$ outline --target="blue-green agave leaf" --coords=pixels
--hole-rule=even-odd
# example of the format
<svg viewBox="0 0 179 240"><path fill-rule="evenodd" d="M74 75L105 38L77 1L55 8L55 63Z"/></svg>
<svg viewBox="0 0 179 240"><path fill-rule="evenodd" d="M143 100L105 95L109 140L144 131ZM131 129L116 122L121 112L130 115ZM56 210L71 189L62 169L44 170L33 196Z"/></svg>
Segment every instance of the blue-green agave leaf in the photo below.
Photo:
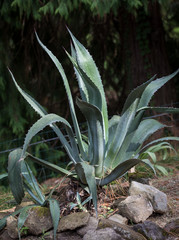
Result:
<svg viewBox="0 0 179 240"><path fill-rule="evenodd" d="M143 159L140 161L144 163L152 169L155 175L156 175L156 172L154 166L150 161L149 159Z"/></svg>
<svg viewBox="0 0 179 240"><path fill-rule="evenodd" d="M76 143L72 139L74 138L70 138L72 145L72 149L68 142L65 138L60 129L54 124L53 123L50 127L52 128L59 138L64 147L67 152L68 156L69 154L70 159L72 159L75 153L77 160L78 158L77 156L79 155L77 149ZM9 69L9 71L15 84L18 90L30 105L38 114L42 117L48 114L42 106L34 99L23 90L20 87L15 80L14 76L13 75Z"/></svg>
<svg viewBox="0 0 179 240"><path fill-rule="evenodd" d="M34 156L26 152L27 155L30 159L39 164L58 173L62 173L68 175L68 176L73 175L72 172L69 171L54 164L41 159Z"/></svg>
<svg viewBox="0 0 179 240"><path fill-rule="evenodd" d="M41 205L43 205L45 201L45 197L42 193L36 180L32 172L27 163L23 162L22 167L22 174L26 181L26 184L31 188L33 192L35 192L37 197L38 197L40 204Z"/></svg>
<svg viewBox="0 0 179 240"><path fill-rule="evenodd" d="M93 166L86 164L88 163L82 162L81 163L77 163L75 166L75 169L77 174L80 179L80 180L83 184L87 184L89 188L93 201L94 206L96 211L96 216L97 214L97 192L96 185L95 172L95 168Z"/></svg>
<svg viewBox="0 0 179 240"><path fill-rule="evenodd" d="M8 159L8 175L10 187L14 197L17 203L20 204L24 196L23 180L22 178L21 171L21 167L23 160L21 157L22 153L22 149L16 149L9 154Z"/></svg>
<svg viewBox="0 0 179 240"><path fill-rule="evenodd" d="M133 90L131 92L127 98L126 100L121 114L123 114L130 106L136 99L141 97L147 85L149 85L149 83L155 79L156 75L154 75L151 79L139 86Z"/></svg>
<svg viewBox="0 0 179 240"><path fill-rule="evenodd" d="M52 124L56 122L61 122L67 129L68 130L68 134L70 134L70 138L74 138L73 142L74 141L75 143L75 139L70 125L65 119L55 114L50 114L46 115L37 121L29 130L26 136L24 143L22 157L24 156L28 146L31 140L38 132L42 130L47 126ZM72 158L73 162L76 163L76 161L80 161L77 157L77 159Z"/></svg>
<svg viewBox="0 0 179 240"><path fill-rule="evenodd" d="M143 107L139 109L138 110L138 111L145 110L152 110L156 112L168 113L172 114L177 113L179 113L179 108L165 107Z"/></svg>
<svg viewBox="0 0 179 240"><path fill-rule="evenodd" d="M57 231L60 218L60 209L58 201L54 199L49 199L48 202L49 200L50 207L50 211L52 219L54 231L54 240L56 239L56 233Z"/></svg>
<svg viewBox="0 0 179 240"><path fill-rule="evenodd" d="M101 94L102 102L102 113L104 121L105 127L105 139L107 143L108 138L108 134L107 136L108 130L108 119L107 106L106 102L105 95L101 79L99 72L93 59L86 48L78 41L70 31L68 28L68 30L71 36L76 52L76 58L78 63L80 67L83 71L88 77L98 88Z"/></svg>
<svg viewBox="0 0 179 240"><path fill-rule="evenodd" d="M80 150L81 153L84 158L85 158L85 150L83 144L81 135L77 119L74 106L73 100L71 92L67 78L65 73L61 64L51 51L41 42L37 34L38 33L35 33L38 41L41 46L49 56L54 63L58 70L62 78L64 84L68 99L70 108L71 115L75 131L75 133L77 137Z"/></svg>
<svg viewBox="0 0 179 240"><path fill-rule="evenodd" d="M103 167L104 156L105 150L104 131L103 130L103 121L101 113L97 107L92 105L77 98L77 104L80 109L84 115L86 119L87 120L91 135L91 141L93 141L89 143L93 146L93 156L92 160L90 164L94 166L95 166L95 172L96 176L101 176Z"/></svg>
<svg viewBox="0 0 179 240"><path fill-rule="evenodd" d="M155 80L149 83L145 89L141 97L138 107L138 109L143 107L147 106L155 92L159 89L166 83L171 79L177 74L178 74L179 70L179 69L173 73L169 75Z"/></svg>
<svg viewBox="0 0 179 240"><path fill-rule="evenodd" d="M9 216L15 216L22 212L23 211L25 210L23 209L27 209L27 210L33 207L37 206L39 205L34 204L32 205L26 206L17 210L17 211L12 212L14 213L9 214L3 218L1 219L0 220L0 230L2 230L6 225L6 221Z"/></svg>
<svg viewBox="0 0 179 240"><path fill-rule="evenodd" d="M29 208L23 208L21 212L18 217L18 231L19 239L21 239L21 232L20 231L24 224L28 216L28 212Z"/></svg>
<svg viewBox="0 0 179 240"><path fill-rule="evenodd" d="M141 149L140 148L144 142L145 141L154 133L160 129L161 129L167 126L163 124L154 119L144 119L140 124L137 130L136 130L134 135L129 146L128 151L127 149L128 154L132 154L137 152Z"/></svg>
<svg viewBox="0 0 179 240"><path fill-rule="evenodd" d="M8 173L5 173L0 175L0 180L4 178L8 177Z"/></svg>
<svg viewBox="0 0 179 240"><path fill-rule="evenodd" d="M122 163L121 163L107 176L106 177L99 180L97 180L97 185L102 186L107 184L115 180L120 177L121 177L129 170L136 165L142 161L138 159L130 159L126 161L125 161Z"/></svg>
<svg viewBox="0 0 179 240"><path fill-rule="evenodd" d="M46 110L33 98L23 90L20 87L15 80L15 79L11 71L8 69L11 75L13 81L16 87L21 94L24 98L31 106L40 116L43 116L47 114Z"/></svg>
<svg viewBox="0 0 179 240"><path fill-rule="evenodd" d="M136 112L138 101L138 99L136 99L132 105L128 108L120 118L115 132L112 140L109 144L106 160L105 158L105 166L114 168L115 167L119 164L118 160L120 159L116 158L121 147L125 138L129 128L134 118Z"/></svg>
<svg viewBox="0 0 179 240"><path fill-rule="evenodd" d="M140 149L139 154L145 150L145 149L154 144L158 142L169 141L179 141L179 137L162 137L164 138L159 138L153 141L152 141L144 146Z"/></svg>

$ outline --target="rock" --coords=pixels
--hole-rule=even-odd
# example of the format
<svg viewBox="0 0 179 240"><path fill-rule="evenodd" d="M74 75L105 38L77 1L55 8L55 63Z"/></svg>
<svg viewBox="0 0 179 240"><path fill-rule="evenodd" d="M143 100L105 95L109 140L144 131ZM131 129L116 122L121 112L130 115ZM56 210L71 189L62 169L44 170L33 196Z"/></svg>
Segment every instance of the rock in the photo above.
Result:
<svg viewBox="0 0 179 240"><path fill-rule="evenodd" d="M125 199L124 201L120 202L118 206L119 210L119 212L121 215L126 217L132 221L132 222L137 223L145 221L153 212L153 208L150 202L144 196L140 195L133 195L135 196L130 196Z"/></svg>
<svg viewBox="0 0 179 240"><path fill-rule="evenodd" d="M133 181L129 189L129 193L131 196L141 194L147 198L151 203L155 212L158 213L163 213L167 212L167 198L166 194L162 192L155 188L155 187L144 184L143 184Z"/></svg>
<svg viewBox="0 0 179 240"><path fill-rule="evenodd" d="M7 230L6 230L4 231L0 234L0 239L3 240L15 240L9 236Z"/></svg>
<svg viewBox="0 0 179 240"><path fill-rule="evenodd" d="M109 216L109 220L111 220L115 222L117 222L123 224L128 224L128 219L127 218L122 216L119 214L116 214L112 215L110 218Z"/></svg>
<svg viewBox="0 0 179 240"><path fill-rule="evenodd" d="M76 231L80 236L84 236L89 230L93 230L94 232L97 228L98 224L98 220L94 217L90 217L88 222L87 225L76 230Z"/></svg>
<svg viewBox="0 0 179 240"><path fill-rule="evenodd" d="M167 232L171 232L175 234L178 234L179 236L179 218L175 219L174 219L167 223L164 228Z"/></svg>
<svg viewBox="0 0 179 240"><path fill-rule="evenodd" d="M101 229L93 231L94 230L90 230L84 235L83 240L118 240L118 239L122 240L116 232L111 228L104 228L106 229Z"/></svg>
<svg viewBox="0 0 179 240"><path fill-rule="evenodd" d="M23 201L25 202L21 202L21 204L17 205L15 209L15 211L16 211L24 207L31 205L35 204L34 203L33 201Z"/></svg>
<svg viewBox="0 0 179 240"><path fill-rule="evenodd" d="M11 216L10 215L7 219L6 223L6 227L8 235L12 238L14 239L18 238L18 234L17 223L17 219L15 217Z"/></svg>
<svg viewBox="0 0 179 240"><path fill-rule="evenodd" d="M98 234L99 238L96 239L103 239L103 240L105 239L100 237L100 231L99 234L97 233L100 229L104 229L109 228L114 230L116 234L114 234L114 238L110 238L112 239L129 240L146 240L146 238L139 233L137 233L132 229L129 226L125 225L112 221L108 219L101 219L99 222L97 230L95 232ZM110 234L115 233L111 231ZM115 238L116 236L117 233L117 238ZM109 238L105 238L106 240L107 239ZM84 238L86 236L85 234ZM89 239L88 237L87 239ZM92 237L91 239L93 239Z"/></svg>
<svg viewBox="0 0 179 240"><path fill-rule="evenodd" d="M163 229L156 224L150 221L146 221L144 222L133 226L133 228L134 230L140 233L146 237L146 239L151 240L176 240L177 238L168 233Z"/></svg>
<svg viewBox="0 0 179 240"><path fill-rule="evenodd" d="M24 225L25 226L28 228L28 233L33 234L31 235L36 235L36 236L53 228L53 224L52 223L50 211L48 208L44 207L37 206L39 207L34 207L29 210L29 213Z"/></svg>
<svg viewBox="0 0 179 240"><path fill-rule="evenodd" d="M56 238L56 240L82 240L82 236L81 238L75 231L65 231L67 232L57 233ZM42 235L40 239L39 237L39 240L41 239L48 240L54 240L53 235L53 231L48 231L50 232L45 233L45 236L44 234L42 239Z"/></svg>
<svg viewBox="0 0 179 240"><path fill-rule="evenodd" d="M80 227L87 225L88 221L89 221L90 215L88 212L76 212L78 213L73 213L69 215L65 216L61 218L59 223L57 232L61 232L69 230L73 230Z"/></svg>

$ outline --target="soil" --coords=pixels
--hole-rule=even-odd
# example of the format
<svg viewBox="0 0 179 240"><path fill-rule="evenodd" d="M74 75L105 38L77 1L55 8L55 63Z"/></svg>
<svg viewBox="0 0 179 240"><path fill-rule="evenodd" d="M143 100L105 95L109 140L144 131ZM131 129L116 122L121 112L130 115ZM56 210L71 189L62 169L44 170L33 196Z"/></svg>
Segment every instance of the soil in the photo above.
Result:
<svg viewBox="0 0 179 240"><path fill-rule="evenodd" d="M147 219L156 223L163 228L167 222L171 220L179 217L179 171L175 171L170 175L151 179L150 184L158 189L163 192L167 194L168 202L168 210L166 214L154 214ZM98 204L98 211L99 217L105 217L107 218L117 212L118 210L113 207L114 200L120 199L122 200L126 198L128 194L129 182L123 178L116 181L114 185L106 186L98 189L98 197L99 195ZM56 190L54 193L54 197L58 199L60 203L60 208L62 211L61 215L66 215L71 212L80 211L79 207L77 206L70 211L69 203L72 202L76 203L76 193L79 192L81 199L82 203L89 195L82 189L78 183L67 178ZM50 179L45 182L44 183L46 187L50 186L51 188L61 181L61 179L53 178L55 179ZM96 215L94 209L89 202L84 206L92 215Z"/></svg>

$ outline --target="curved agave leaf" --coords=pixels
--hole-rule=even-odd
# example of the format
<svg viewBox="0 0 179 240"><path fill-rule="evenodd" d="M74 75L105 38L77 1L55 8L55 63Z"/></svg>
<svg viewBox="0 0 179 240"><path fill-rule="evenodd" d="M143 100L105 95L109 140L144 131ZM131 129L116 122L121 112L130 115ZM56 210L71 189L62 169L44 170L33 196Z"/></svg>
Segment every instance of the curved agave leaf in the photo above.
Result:
<svg viewBox="0 0 179 240"><path fill-rule="evenodd" d="M95 168L93 166L89 165L88 164L84 162L80 162L75 165L75 169L78 176L79 176L80 180L83 184L87 184L89 188L93 201L94 206L96 211L96 216L97 214L97 192L96 185L95 172Z"/></svg>
<svg viewBox="0 0 179 240"><path fill-rule="evenodd" d="M101 92L100 92L98 87L94 84L79 65L75 59L66 51L67 55L71 61L74 67L75 71L77 75L78 82L80 91L82 94L81 93L82 100L87 102L91 104L96 106L97 107L102 111L102 99Z"/></svg>
<svg viewBox="0 0 179 240"><path fill-rule="evenodd" d="M146 148L158 142L169 141L179 141L179 137L164 137L162 138L157 139L153 141L152 141L141 148L138 154L142 153Z"/></svg>
<svg viewBox="0 0 179 240"><path fill-rule="evenodd" d="M78 63L80 67L83 71L96 86L99 90L101 94L102 102L102 114L104 119L105 131L105 139L107 143L108 137L108 119L107 106L106 102L105 95L101 79L99 72L93 59L86 48L78 41L70 31L68 28L68 30L71 36L76 52L76 58Z"/></svg>
<svg viewBox="0 0 179 240"><path fill-rule="evenodd" d="M27 163L23 162L22 165L21 169L21 173L25 180L25 183L27 184L24 185L26 189L29 193L34 192L35 192L37 196L38 197L34 199L37 200L38 204L43 205L45 202L45 197L42 193L36 180L32 172ZM34 198L34 193L33 195L29 194ZM27 187L25 186L29 186L28 190ZM30 190L32 189L32 191L28 191Z"/></svg>
<svg viewBox="0 0 179 240"><path fill-rule="evenodd" d="M115 115L109 120L109 127L108 134L109 134L108 138L108 142L106 146L106 152L108 149L109 143L111 143L113 139L116 132L117 127L119 123L120 117L121 116Z"/></svg>
<svg viewBox="0 0 179 240"><path fill-rule="evenodd" d="M4 178L8 177L8 173L5 173L0 175L0 180Z"/></svg>
<svg viewBox="0 0 179 240"><path fill-rule="evenodd" d="M8 69L11 75L13 81L16 87L21 94L24 98L31 106L40 116L43 116L47 114L46 110L33 98L23 90L20 87L15 80L15 79L11 71Z"/></svg>
<svg viewBox="0 0 179 240"><path fill-rule="evenodd" d="M112 140L110 144L109 145L106 159L105 160L105 166L108 167L113 167L119 165L118 158L116 158L121 147L125 138L129 128L133 120L135 115L138 102L138 100L137 98L134 102L122 116L120 117L118 125L115 132Z"/></svg>
<svg viewBox="0 0 179 240"><path fill-rule="evenodd" d="M15 80L14 76L13 75L10 70L9 71L16 86L18 90L30 105L38 114L42 117L48 114L42 106L34 99L23 90L20 87ZM76 154L76 157L74 158L78 158L77 156L79 155L78 152L76 144L73 140L72 143L72 149L68 142L65 138L60 129L54 124L53 123L50 127L52 128L59 138L65 149L71 160L74 154Z"/></svg>
<svg viewBox="0 0 179 240"><path fill-rule="evenodd" d="M64 84L68 99L70 108L71 115L75 131L75 133L77 137L80 150L81 153L83 158L85 159L86 155L85 154L85 150L84 148L82 139L78 123L75 111L73 100L71 92L68 81L62 66L60 62L58 60L53 54L40 40L37 34L38 33L35 33L38 41L41 46L49 56L56 66L62 78Z"/></svg>
<svg viewBox="0 0 179 240"><path fill-rule="evenodd" d="M93 158L90 164L94 166L95 166L95 175L97 176L101 176L103 168L104 155L105 147L104 135L103 126L103 121L101 113L97 107L90 104L79 99L77 99L77 104L80 109L84 115L86 119L87 120L91 135L91 141L93 141L89 143L93 146Z"/></svg>
<svg viewBox="0 0 179 240"><path fill-rule="evenodd" d="M24 196L23 181L21 173L21 167L23 159L21 157L22 153L22 149L16 149L9 154L8 159L8 175L10 187L14 197L17 203L20 204Z"/></svg>
<svg viewBox="0 0 179 240"><path fill-rule="evenodd" d="M52 219L54 231L54 240L56 239L56 234L58 227L60 216L60 209L58 201L54 199L49 199L48 202L49 200L50 207L50 211Z"/></svg>
<svg viewBox="0 0 179 240"><path fill-rule="evenodd" d="M140 149L140 148L144 141L148 139L148 137L152 135L153 133L162 128L166 126L160 123L156 120L152 119L146 119L141 122L137 130L127 135L116 157L116 162L122 162L128 159L132 158L137 154ZM112 166L115 167L115 165Z"/></svg>
<svg viewBox="0 0 179 240"><path fill-rule="evenodd" d="M136 165L142 161L138 159L130 159L128 160L127 160L120 164L115 168L114 169L109 175L102 179L98 180L97 181L97 185L102 186L107 184L115 180L120 177L121 177L129 170Z"/></svg>
<svg viewBox="0 0 179 240"><path fill-rule="evenodd" d="M154 75L151 79L144 83L139 86L132 91L131 92L127 98L127 100L126 100L122 111L122 115L125 112L136 99L141 97L147 85L148 87L149 83L155 79L156 75Z"/></svg>
<svg viewBox="0 0 179 240"><path fill-rule="evenodd" d="M169 113L173 114L174 113L179 113L179 108L165 107L143 107L139 109L138 110L138 111L145 110L154 110L156 112Z"/></svg>
<svg viewBox="0 0 179 240"><path fill-rule="evenodd" d="M141 122L138 128L135 132L132 138L133 139L129 139L129 144L125 154L123 155L119 153L119 158L123 158L123 160L121 159L123 161L130 158L135 155L140 151L140 148L144 142L145 141L154 133L160 129L165 127L166 125L161 124L161 123L156 120L152 119L146 119Z"/></svg>
<svg viewBox="0 0 179 240"><path fill-rule="evenodd" d="M21 208L16 211L12 212L14 213L8 214L8 215L1 219L0 220L0 230L2 230L6 225L6 221L9 216L15 216L22 212L23 211L25 210L23 209L27 209L27 210L33 207L37 206L39 205L34 204L32 205L31 205Z"/></svg>
<svg viewBox="0 0 179 240"><path fill-rule="evenodd" d="M18 217L18 231L19 239L21 239L21 232L20 231L24 224L28 216L28 212L29 208L23 208L21 212Z"/></svg>
<svg viewBox="0 0 179 240"><path fill-rule="evenodd" d="M68 131L68 134L72 141L75 142L75 140L70 124L63 118L55 114L49 114L47 115L46 115L37 121L29 130L26 136L24 143L22 157L24 157L26 151L29 144L31 140L38 132L42 130L47 126L52 124L56 122L62 122L60 123L64 124ZM76 161L82 161L78 158L80 157L76 154L76 159L72 158L74 157L72 155L71 157L74 163L76 163Z"/></svg>
<svg viewBox="0 0 179 240"><path fill-rule="evenodd" d="M27 156L31 158L30 159L39 164L58 173L62 173L68 175L68 176L73 175L72 172L69 171L54 164L41 159L36 157L32 155L27 152L26 151Z"/></svg>
<svg viewBox="0 0 179 240"><path fill-rule="evenodd" d="M155 80L148 84L143 93L140 100L138 107L138 109L143 107L147 106L155 92L159 89L166 83L171 79L177 74L178 74L179 70L179 69L173 73L172 74Z"/></svg>

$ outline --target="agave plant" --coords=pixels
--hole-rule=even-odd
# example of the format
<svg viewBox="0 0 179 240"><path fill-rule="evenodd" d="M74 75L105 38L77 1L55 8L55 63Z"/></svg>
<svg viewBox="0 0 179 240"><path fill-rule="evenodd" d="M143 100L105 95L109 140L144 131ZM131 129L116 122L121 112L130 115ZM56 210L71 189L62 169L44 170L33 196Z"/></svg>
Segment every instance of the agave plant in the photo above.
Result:
<svg viewBox="0 0 179 240"><path fill-rule="evenodd" d="M81 184L88 187L97 213L97 186L102 186L107 184L122 176L131 168L142 161L152 167L151 163L146 159L141 160L137 157L149 146L158 142L170 140L179 140L179 137L170 137L158 139L147 144L147 146L143 146L144 141L146 141L150 135L162 128L167 126L153 119L143 119L144 114L147 109L152 109L157 112L178 113L179 109L175 108L157 107L151 107L148 105L154 93L177 74L179 70L168 76L156 79L155 76L132 91L127 98L120 116L115 115L110 120L108 117L107 107L104 90L99 72L91 56L85 47L75 38L73 34L69 31L72 39L71 50L71 56L67 51L66 53L73 65L76 75L79 87L81 98L76 98L76 103L87 121L87 137L81 133L75 112L74 103L68 81L65 73L59 61L47 47L42 43L36 33L36 36L39 43L55 64L62 78L68 98L73 127L63 118L55 114L48 114L40 104L19 87L11 71L10 73L17 89L36 112L40 115L40 119L30 128L25 138L23 149L18 149L10 153L8 164L8 175L12 192L17 202L20 203L24 196L24 189L28 191L37 203L44 205L47 201L40 192L36 182L30 169L25 161L29 158L38 163L55 171L63 173L77 178ZM74 171L69 171L51 163L33 156L28 153L28 146L32 138L48 125L53 129L63 145L70 159L74 166ZM66 129L66 134L62 133L61 129L55 124L60 123Z"/></svg>

